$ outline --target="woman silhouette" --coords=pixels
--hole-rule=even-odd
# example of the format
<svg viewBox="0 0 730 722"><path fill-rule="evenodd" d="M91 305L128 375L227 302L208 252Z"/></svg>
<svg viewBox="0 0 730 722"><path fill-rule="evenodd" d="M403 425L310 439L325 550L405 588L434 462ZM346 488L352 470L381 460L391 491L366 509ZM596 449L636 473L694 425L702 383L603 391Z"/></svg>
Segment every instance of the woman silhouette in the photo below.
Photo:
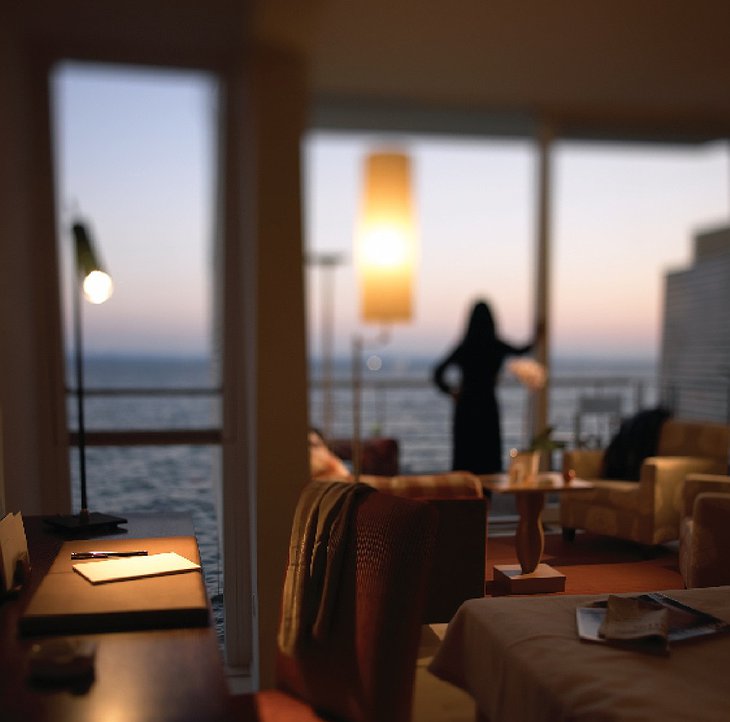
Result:
<svg viewBox="0 0 730 722"><path fill-rule="evenodd" d="M434 368L433 380L440 390L454 397L452 469L468 471L479 474L496 473L502 471L502 450L499 409L495 389L499 372L503 362L508 355L523 355L532 349L534 342L521 347L512 346L498 337L493 317L487 302L479 301L473 306L464 337L452 352ZM449 384L446 380L446 371L452 365L460 370L460 382L458 386Z"/></svg>

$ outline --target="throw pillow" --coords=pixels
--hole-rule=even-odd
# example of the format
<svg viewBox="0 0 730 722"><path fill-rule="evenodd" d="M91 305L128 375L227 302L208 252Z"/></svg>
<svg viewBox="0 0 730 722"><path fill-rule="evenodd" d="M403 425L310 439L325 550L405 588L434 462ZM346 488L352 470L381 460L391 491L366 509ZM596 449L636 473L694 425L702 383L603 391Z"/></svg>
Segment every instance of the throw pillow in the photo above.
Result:
<svg viewBox="0 0 730 722"><path fill-rule="evenodd" d="M350 472L341 459L330 451L321 435L315 430L310 430L308 435L310 455L310 472L312 480L349 480L352 478Z"/></svg>
<svg viewBox="0 0 730 722"><path fill-rule="evenodd" d="M644 459L655 454L657 447L662 425L671 416L671 412L666 409L659 407L653 409L643 410L623 422L604 453L602 464L602 478L619 480L638 481Z"/></svg>

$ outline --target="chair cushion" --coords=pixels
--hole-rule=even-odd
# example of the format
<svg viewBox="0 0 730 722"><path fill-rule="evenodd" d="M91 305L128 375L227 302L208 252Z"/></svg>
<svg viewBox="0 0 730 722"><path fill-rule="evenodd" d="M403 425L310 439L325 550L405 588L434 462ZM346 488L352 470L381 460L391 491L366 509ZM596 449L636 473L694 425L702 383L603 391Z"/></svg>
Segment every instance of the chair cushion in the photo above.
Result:
<svg viewBox="0 0 730 722"><path fill-rule="evenodd" d="M478 477L468 472L447 472L434 474L419 475L377 476L368 475L361 477L361 481L381 491L395 495L413 498L430 499L483 498L483 489Z"/></svg>
<svg viewBox="0 0 730 722"><path fill-rule="evenodd" d="M593 481L594 488L586 490L582 490L573 495L566 491L563 496L577 499L587 504L632 512L653 512L650 503L651 499L647 499L644 495L640 493L641 487L632 481L602 479Z"/></svg>
<svg viewBox="0 0 730 722"><path fill-rule="evenodd" d="M649 544L659 543L665 539L676 538L670 529L655 528L651 497L647 498L643 485L635 482L616 480L599 480L593 482L595 488L574 493L565 492L561 495L560 506L560 519L563 527L587 529L594 533L620 537Z"/></svg>

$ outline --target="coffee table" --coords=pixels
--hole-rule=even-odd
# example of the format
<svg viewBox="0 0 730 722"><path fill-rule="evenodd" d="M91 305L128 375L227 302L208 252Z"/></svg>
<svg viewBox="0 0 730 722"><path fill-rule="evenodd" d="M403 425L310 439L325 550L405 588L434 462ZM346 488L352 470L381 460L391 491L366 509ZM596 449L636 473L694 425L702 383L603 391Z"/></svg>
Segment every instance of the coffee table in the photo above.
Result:
<svg viewBox="0 0 730 722"><path fill-rule="evenodd" d="M481 475L480 479L484 490L493 494L514 494L519 518L515 542L519 565L494 565L494 583L511 594L525 594L559 592L565 590L565 575L540 561L544 548L544 535L542 516L546 494L592 489L594 484L580 479L565 480L560 472L543 472L521 482L511 482L508 474Z"/></svg>

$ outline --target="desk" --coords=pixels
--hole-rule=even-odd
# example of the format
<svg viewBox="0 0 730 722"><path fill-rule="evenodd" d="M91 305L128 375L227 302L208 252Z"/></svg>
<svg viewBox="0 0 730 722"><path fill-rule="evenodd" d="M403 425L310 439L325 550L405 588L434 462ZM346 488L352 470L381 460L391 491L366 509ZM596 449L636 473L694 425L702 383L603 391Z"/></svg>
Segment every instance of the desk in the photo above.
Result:
<svg viewBox="0 0 730 722"><path fill-rule="evenodd" d="M540 562L544 548L544 534L542 522L542 512L545 501L545 494L594 488L591 483L576 478L566 483L560 473L554 472L539 473L532 481L511 483L507 474L493 474L480 476L484 490L493 493L508 493L515 494L519 520L515 540L519 565L495 565L494 570L494 579L496 583L510 592L523 594L555 592L565 591L565 576L548 565Z"/></svg>
<svg viewBox="0 0 730 722"><path fill-rule="evenodd" d="M565 596L549 597L488 598L466 601L455 614L428 671L468 693L477 704L477 719L498 722L525 720L532 722L596 722L643 722L647 720L709 722L728 719L730 696L727 673L730 656L730 633L674 644L667 658L579 640L575 620L576 607L607 595ZM666 593L687 604L730 621L730 586L713 588L670 591Z"/></svg>
<svg viewBox="0 0 730 722"><path fill-rule="evenodd" d="M90 688L82 694L74 694L66 688L40 687L28 681L25 666L32 643L40 638L23 638L18 636L18 619L47 571L64 539L48 529L40 517L25 517L24 521L32 566L30 581L17 598L4 601L0 606L0 718L5 722L100 722L205 722L225 719L228 690L215 632L212 626L193 628L110 633L83 635L97 643L95 679ZM130 517L126 538L135 538L189 534L193 525L184 526L185 517Z"/></svg>

